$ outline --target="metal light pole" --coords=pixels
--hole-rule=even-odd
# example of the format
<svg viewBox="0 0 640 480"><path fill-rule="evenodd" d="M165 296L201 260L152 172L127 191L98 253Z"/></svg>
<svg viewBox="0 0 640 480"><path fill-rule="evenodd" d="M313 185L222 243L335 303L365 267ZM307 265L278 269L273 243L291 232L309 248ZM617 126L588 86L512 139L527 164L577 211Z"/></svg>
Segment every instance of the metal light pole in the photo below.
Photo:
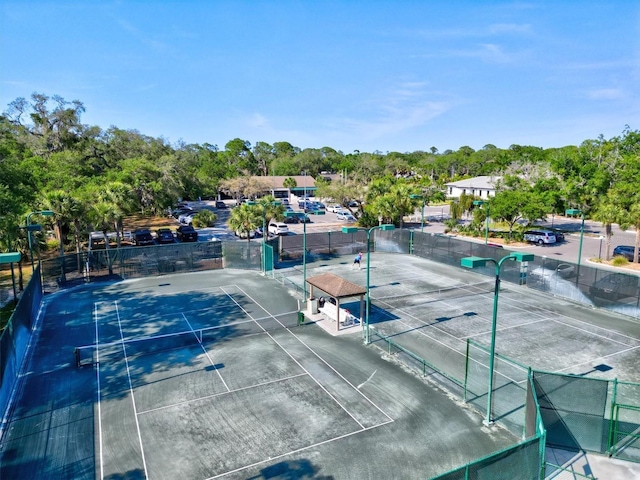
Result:
<svg viewBox="0 0 640 480"><path fill-rule="evenodd" d="M565 212L566 215L576 215L581 214L581 222L580 237L578 254L576 274L576 284L579 280L579 276L583 243L584 231L585 216L584 212L578 209L567 209Z"/></svg>
<svg viewBox="0 0 640 480"><path fill-rule="evenodd" d="M601 254L602 246L602 242L605 237L601 235L599 237L600 242L599 243L599 250L598 259L601 260Z"/></svg>
<svg viewBox="0 0 640 480"><path fill-rule="evenodd" d="M30 253L32 272L35 270L34 262L31 231L39 231L42 227L39 225L31 225L30 220L31 216L37 214L44 216L53 216L54 212L50 210L42 210L40 211L35 211L28 214L26 218L26 228L28 236L28 242Z"/></svg>
<svg viewBox="0 0 640 480"><path fill-rule="evenodd" d="M306 289L306 275L307 277L306 262L306 221L303 221L303 300L306 301L307 290Z"/></svg>
<svg viewBox="0 0 640 480"><path fill-rule="evenodd" d="M386 231L395 229L394 224L382 224L366 230L367 234L367 253L366 276L366 294L365 333L365 345L370 343L369 325L370 307L370 244L371 246L370 238L373 231L377 229ZM342 227L342 233L354 233L362 229L355 227Z"/></svg>
<svg viewBox="0 0 640 480"><path fill-rule="evenodd" d="M493 305L492 318L492 324L489 365L489 372L488 393L486 418L483 424L488 425L493 424L492 415L493 387L494 379L495 348L496 338L497 316L498 302L500 286L500 273L502 265L505 261L510 260L521 262L530 261L534 260L534 255L514 252L509 255L504 257L498 261L492 258L474 257L466 257L461 259L461 266L471 269L485 267L487 262L495 264L495 281Z"/></svg>

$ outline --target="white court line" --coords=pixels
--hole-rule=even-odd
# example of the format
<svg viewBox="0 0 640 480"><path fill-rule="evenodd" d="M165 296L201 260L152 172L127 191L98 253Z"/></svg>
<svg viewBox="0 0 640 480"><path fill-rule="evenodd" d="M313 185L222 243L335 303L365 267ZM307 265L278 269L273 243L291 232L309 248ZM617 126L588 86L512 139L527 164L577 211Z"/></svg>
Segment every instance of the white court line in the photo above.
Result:
<svg viewBox="0 0 640 480"><path fill-rule="evenodd" d="M282 382L302 376L308 376L307 372L298 374L257 384L239 388L225 392L217 393L183 401L164 406L138 412L139 415L150 413L161 410L171 408L176 406L185 405L208 399L231 394L276 383Z"/></svg>
<svg viewBox="0 0 640 480"><path fill-rule="evenodd" d="M590 365L597 361L606 359L611 358L617 356L621 354L640 349L640 346L635 346L613 353L596 358L588 362L584 362L567 367L566 367L555 372L560 372L579 367L585 365Z"/></svg>
<svg viewBox="0 0 640 480"><path fill-rule="evenodd" d="M510 329L519 328L519 327L532 325L549 321L547 318L542 318L540 319L515 325L511 325L497 328L496 331L499 332L505 331ZM462 339L468 339L473 338L479 336L490 334L491 330L475 333L467 336L459 337Z"/></svg>
<svg viewBox="0 0 640 480"><path fill-rule="evenodd" d="M461 356L464 357L466 354L445 343L426 333L422 330L417 329L421 327L414 327L406 323L400 319L393 320L411 328L411 331L424 336L447 349L448 349ZM454 339L459 341L464 344L463 340L458 337L443 330L438 327L437 324L427 324L420 319L408 313L403 311L405 315L419 322L423 323L423 326L433 328L439 332L451 337ZM520 382L510 377L499 371L496 371L496 374L501 376L516 384ZM487 366L477 360L472 358L471 361L481 366L485 367ZM392 316L386 310L380 309L386 316ZM405 334L409 332L401 332Z"/></svg>
<svg viewBox="0 0 640 480"><path fill-rule="evenodd" d="M598 333L592 332L586 329L574 326L559 320L555 319L549 319L553 322L558 323L565 326L585 333L589 335L605 339L606 340L617 343L626 347L631 347L628 344L611 338L609 338L604 335ZM624 338L628 338L636 341L637 343L638 340L619 333L612 330L605 329L605 331L614 333ZM636 345L633 349L640 345Z"/></svg>
<svg viewBox="0 0 640 480"><path fill-rule="evenodd" d="M122 342L122 346L125 362L129 384L132 403L139 441L141 450L141 454L145 476L145 478L149 479L146 463L143 444L142 442L141 433L136 406L132 382L130 372L128 358L126 352L126 346L124 342L124 338L118 308L118 304L116 299L115 303L116 313Z"/></svg>
<svg viewBox="0 0 640 480"><path fill-rule="evenodd" d="M275 316L271 315L271 317L283 326L283 328L311 352L337 375L357 392L366 400L388 418L392 421L395 420L385 412L341 374L327 362L316 352L288 328L284 327ZM265 309L250 296L239 287L238 287L241 292L259 306L264 311L269 314L269 312Z"/></svg>
<svg viewBox="0 0 640 480"><path fill-rule="evenodd" d="M209 360L214 369L227 390L230 391L228 386L222 377L220 373L218 368L216 367L207 350L204 346L200 340L198 340L197 335L183 312L182 317L186 322L193 333L196 339L200 345L203 351Z"/></svg>
<svg viewBox="0 0 640 480"><path fill-rule="evenodd" d="M393 422L393 420L387 422L369 427L342 435L337 437L313 444L294 450L248 465L208 478L204 480L212 480L232 474L269 462L310 449L355 435L370 430L384 426Z"/></svg>
<svg viewBox="0 0 640 480"><path fill-rule="evenodd" d="M94 312L95 334L96 356L97 396L98 424L99 448L100 474L100 478L104 479L104 469L103 446L103 435L101 411L101 393L99 351L99 339L98 320L97 303L94 302Z"/></svg>
<svg viewBox="0 0 640 480"><path fill-rule="evenodd" d="M273 342L281 348L301 369L309 375L312 380L324 390L326 394L356 422L361 428L365 428L326 388L306 369L302 366L300 362L291 355L277 340L258 323L256 322L259 327L271 338ZM227 294L249 318L254 318L245 309L236 302L231 295L227 293ZM259 306L259 304L238 287L237 288L244 294Z"/></svg>
<svg viewBox="0 0 640 480"><path fill-rule="evenodd" d="M540 319L535 321L522 324L502 327L497 329L497 331L502 331L518 327L549 321L563 325L572 329L584 332L585 334L600 338L629 347L629 345L601 334L575 326L557 319L558 313L533 303L527 302L510 297L504 300L510 302L506 305L502 304L503 308L512 308L510 309L529 312L526 307L535 307L546 314L535 313ZM593 328L617 335L634 341L638 341L633 337L602 327L571 317L567 317L572 320L589 326ZM459 338L442 330L435 325L426 324L420 319L414 316L401 308L392 308L392 311L401 312L405 315L439 331L454 338ZM456 350L438 341L434 338L421 331L417 332L457 352ZM600 358L605 358L629 351L637 347L632 347ZM564 371L580 365L574 365L557 371ZM477 294L482 297L493 294L484 293ZM460 339L473 337L481 334L475 334L467 337L461 337ZM383 314L389 315L386 310L380 309ZM450 304L443 300L443 304L450 305ZM400 320L399 321L403 324L413 328ZM458 309L460 308L452 305L452 308ZM389 305L385 302L381 301L382 304ZM510 380L515 382L514 378ZM485 334L491 332L483 332ZM500 375L504 375L497 371ZM593 361L586 363L592 363Z"/></svg>

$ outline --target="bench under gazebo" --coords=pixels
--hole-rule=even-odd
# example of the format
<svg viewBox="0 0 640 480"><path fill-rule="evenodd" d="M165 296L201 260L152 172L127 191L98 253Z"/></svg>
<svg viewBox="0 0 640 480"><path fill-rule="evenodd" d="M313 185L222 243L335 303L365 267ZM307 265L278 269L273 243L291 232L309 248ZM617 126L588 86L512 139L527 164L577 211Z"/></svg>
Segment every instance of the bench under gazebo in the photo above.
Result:
<svg viewBox="0 0 640 480"><path fill-rule="evenodd" d="M339 276L331 273L324 273L319 275L308 278L306 283L310 285L308 303L311 313L318 313L312 310L317 304L318 299L314 292L318 290L335 299L335 306L330 302L319 308L319 312L336 321L336 331L339 331L341 323L346 324L347 318L350 314L348 311L340 308L341 299L355 297L360 297L360 322L363 319L365 306L364 297L366 293L366 289Z"/></svg>

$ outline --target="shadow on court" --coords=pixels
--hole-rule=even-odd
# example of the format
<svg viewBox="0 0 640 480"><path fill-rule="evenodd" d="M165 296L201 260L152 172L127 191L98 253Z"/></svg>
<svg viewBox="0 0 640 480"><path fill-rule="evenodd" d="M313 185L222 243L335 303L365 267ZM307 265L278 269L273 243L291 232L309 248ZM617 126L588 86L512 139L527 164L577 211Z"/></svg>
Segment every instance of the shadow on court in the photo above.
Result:
<svg viewBox="0 0 640 480"><path fill-rule="evenodd" d="M49 297L19 396L3 437L0 472L3 478L93 479L192 478L319 478L427 478L514 443L514 436L499 429L488 433L479 427L480 417L461 412L460 405L373 348L364 347L358 334L332 338L315 324L297 326L298 303L280 284L253 272L226 270L205 274L175 275L109 284L84 286ZM73 352L78 345L86 348L77 367ZM464 446L460 445L460 432L464 432Z"/></svg>

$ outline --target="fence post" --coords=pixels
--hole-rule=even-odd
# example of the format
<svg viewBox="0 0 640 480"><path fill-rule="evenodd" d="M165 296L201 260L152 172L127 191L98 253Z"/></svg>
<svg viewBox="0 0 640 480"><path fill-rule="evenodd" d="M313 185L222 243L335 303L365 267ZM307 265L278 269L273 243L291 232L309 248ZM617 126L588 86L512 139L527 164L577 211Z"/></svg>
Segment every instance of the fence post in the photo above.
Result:
<svg viewBox="0 0 640 480"><path fill-rule="evenodd" d="M617 395L617 378L613 378L613 390L611 402L610 421L608 441L607 448L607 454L611 457L614 453L614 439L617 421L617 411L616 407Z"/></svg>

